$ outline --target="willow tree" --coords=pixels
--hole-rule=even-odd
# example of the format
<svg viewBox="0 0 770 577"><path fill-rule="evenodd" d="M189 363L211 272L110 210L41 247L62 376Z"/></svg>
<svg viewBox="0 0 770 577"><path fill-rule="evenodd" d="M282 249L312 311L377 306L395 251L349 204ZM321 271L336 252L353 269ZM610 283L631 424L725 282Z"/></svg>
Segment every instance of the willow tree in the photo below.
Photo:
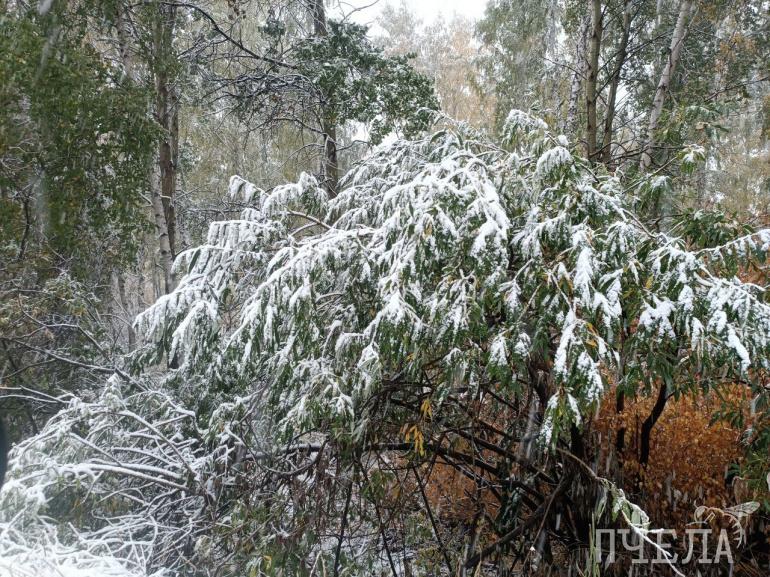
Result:
<svg viewBox="0 0 770 577"><path fill-rule="evenodd" d="M249 205L237 219L212 224L206 243L179 255L179 286L136 319L146 345L130 360L137 373L118 372L94 401L73 400L39 435L15 449L10 483L3 493L4 530L0 534L3 558L17 561L46 544L49 563L126 568L123 574L142 575L163 569L181 575L191 566L201 575L294 575L456 572L462 567L503 574L534 549L542 554L562 543L588 545L590 528L611 526L616 517L643 538L649 538L649 520L618 488L593 470L592 416L599 404L620 393L666 399L740 379L764 402L766 392L754 381L770 362L770 312L763 289L735 276L747 262L763 262L770 247L770 231L750 232L706 244L708 219L682 221L682 237L652 231L634 211L636 197L660 185L657 179L626 182L594 168L542 122L516 110L508 116L502 145L457 128L381 147L344 177L338 196L331 199L313 176L266 192L235 176L230 191ZM473 515L460 525L447 522L431 487L452 473L468 480ZM159 377L151 368L165 358L177 358L178 368ZM614 507L597 507L608 494ZM72 523L57 528L52 516Z"/></svg>

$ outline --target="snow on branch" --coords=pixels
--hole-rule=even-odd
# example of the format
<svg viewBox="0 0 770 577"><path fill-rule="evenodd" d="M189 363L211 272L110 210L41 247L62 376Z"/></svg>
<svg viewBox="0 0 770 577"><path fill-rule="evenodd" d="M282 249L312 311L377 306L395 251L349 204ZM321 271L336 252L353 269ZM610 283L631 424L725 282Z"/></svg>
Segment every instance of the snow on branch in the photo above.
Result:
<svg viewBox="0 0 770 577"><path fill-rule="evenodd" d="M251 205L235 220L212 223L206 243L180 255L176 264L181 276L178 287L136 318L146 343L131 361L150 383L141 390L114 377L93 401L73 401L40 434L15 448L10 481L2 493L1 556L34 556L50 544L54 570L95 571L105 575L144 574L202 559L224 558L228 540L256 534L266 544L299 514L291 492L315 482L304 472L321 458L273 449L305 443L352 446L388 432L383 422L400 422L404 391L418 389L425 396L420 412L437 418L446 399L468 399L483 390L510 400L530 389L544 397L539 436L543 449L553 448L565 432L580 426L611 385L626 382L670 382L687 375L703 379L727 373L747 377L770 360L770 310L759 287L720 274L714 259L764 258L769 240L765 231L706 250L688 248L682 238L646 229L618 179L595 171L543 123L523 113L511 113L504 148L451 128L415 141L399 140L377 149L343 178L338 196L330 200L312 176L266 192L240 178L233 178L230 191ZM307 545L319 557L329 548L324 541ZM50 519L63 514L74 526L55 525ZM412 426L409 438L422 443L422 433ZM212 542L211 533L222 536L221 547ZM254 455L273 455L270 465ZM164 359L174 368L158 372Z"/></svg>

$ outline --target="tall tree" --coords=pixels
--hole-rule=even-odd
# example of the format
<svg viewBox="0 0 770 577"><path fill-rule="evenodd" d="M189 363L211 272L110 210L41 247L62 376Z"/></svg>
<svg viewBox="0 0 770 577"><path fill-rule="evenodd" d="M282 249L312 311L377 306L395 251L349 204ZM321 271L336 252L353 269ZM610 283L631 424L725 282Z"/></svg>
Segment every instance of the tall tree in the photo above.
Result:
<svg viewBox="0 0 770 577"><path fill-rule="evenodd" d="M618 92L620 86L622 73L628 52L632 22L635 10L632 0L625 0L622 14L620 39L616 49L616 57L612 68L609 73L609 90L607 98L602 142L601 159L604 164L610 166L612 161L612 143L614 123L616 112Z"/></svg>
<svg viewBox="0 0 770 577"><path fill-rule="evenodd" d="M695 7L692 1L682 0L679 7L679 12L671 39L671 43L655 93L649 115L649 121L647 129L647 139L643 146L640 162L640 170L647 170L652 162L651 149L653 149L656 141L655 136L663 109L664 104L680 54L686 38L690 18Z"/></svg>
<svg viewBox="0 0 770 577"><path fill-rule="evenodd" d="M597 109L598 100L597 85L599 73L599 60L603 30L603 13L601 0L592 0L591 7L591 32L587 62L586 99L587 126L586 131L586 154L589 159L594 159L597 153L597 134L598 130Z"/></svg>
<svg viewBox="0 0 770 577"><path fill-rule="evenodd" d="M96 365L112 366L124 343L114 335L126 329L105 316L111 297L112 272L131 266L146 229L143 194L149 182L150 151L155 145L157 133L146 113L152 96L141 84L119 74L89 31L90 6L53 2L31 9L21 5L0 5L0 75L4 80L0 89L0 213L0 238L3 265L0 275L0 378L12 393L2 401L14 440L36 431L59 405L43 396L88 388L96 374L86 370Z"/></svg>
<svg viewBox="0 0 770 577"><path fill-rule="evenodd" d="M339 178L339 171L337 153L337 129L334 117L334 110L322 101L320 107L321 121L320 125L323 144L323 151L320 174L322 183L328 194L335 195ZM313 35L321 41L328 37L328 30L324 0L309 0L313 23Z"/></svg>
<svg viewBox="0 0 770 577"><path fill-rule="evenodd" d="M560 92L563 88L563 71L554 64L561 59L558 39L561 8L561 4L552 0L529 0L522 2L511 0L491 0L487 4L484 16L477 24L477 35L482 44L480 64L484 73L484 81L494 88L496 104L495 127L500 131L510 109L530 109L534 107L550 120L560 117Z"/></svg>
<svg viewBox="0 0 770 577"><path fill-rule="evenodd" d="M403 55L413 54L415 68L433 80L437 96L443 112L453 119L465 121L474 126L491 130L494 126L495 105L494 101L495 95L492 87L486 85L478 66L478 41L475 37L473 21L458 15L446 20L439 15L433 22L427 24L419 20L407 4L403 2L396 7L387 4L378 20L378 24L385 32L379 41L388 54Z"/></svg>
<svg viewBox="0 0 770 577"><path fill-rule="evenodd" d="M153 113L162 134L157 154L157 174L152 184L151 193L162 268L164 277L164 291L168 293L173 290L175 283L172 268L176 250L176 226L175 203L179 157L179 101L176 74L180 65L179 58L174 49L178 8L172 4L159 2L148 9L152 36L151 51L147 56L154 81L155 97L155 105Z"/></svg>

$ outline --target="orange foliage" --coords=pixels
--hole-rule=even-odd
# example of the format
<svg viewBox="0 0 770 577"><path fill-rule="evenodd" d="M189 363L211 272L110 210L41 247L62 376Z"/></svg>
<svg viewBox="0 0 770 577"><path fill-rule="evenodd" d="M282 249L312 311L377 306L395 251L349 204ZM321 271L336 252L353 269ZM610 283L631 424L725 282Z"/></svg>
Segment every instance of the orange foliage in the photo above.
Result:
<svg viewBox="0 0 770 577"><path fill-rule="evenodd" d="M693 520L693 512L700 505L723 508L738 504L732 483L725 482L730 465L740 462L743 452L739 439L740 432L723 423L710 424L712 414L720 408L723 401L714 394L699 397L689 396L669 400L661 416L652 430L650 460L647 467L643 469L638 462L638 445L642 424L650 413L654 398L626 399L624 412L617 414L615 407L615 394L610 394L601 408L596 423L596 430L600 441L601 463L617 463L626 489L633 493L641 490L641 504L658 526L678 528ZM726 392L727 399L744 407L748 407L749 397L745 388L736 386ZM615 455L615 438L621 426L626 427L626 448L621 456Z"/></svg>
<svg viewBox="0 0 770 577"><path fill-rule="evenodd" d="M727 402L741 408L748 414L751 396L746 387L735 385L721 391L722 397L714 393L703 396L684 395L678 399L669 399L663 412L652 431L650 442L650 459L646 469L639 466L638 453L642 424L649 414L655 401L653 397L626 399L625 408L620 414L616 411L614 390L607 395L591 425L594 450L598 453L593 460L598 466L597 473L620 483L624 489L650 516L654 526L683 531L686 525L694 520L695 511L700 506L725 509L750 500L762 500L765 496L749 492L740 478L730 479L727 475L730 466L742 462L745 447L740 441L741 432L722 422L711 423L712 417ZM430 469L424 468L423 480L426 496L437 517L449 525L468 524L480 513L495 518L500 504L488 489L479 489L475 481L439 459ZM506 420L522 416L487 406L480 406L471 411L491 425L504 430ZM626 445L622 455L615 454L616 431L625 426ZM462 453L472 453L472 449L461 440L453 448ZM488 476L480 469L468 465L466 469L482 477ZM496 456L482 450L481 457L495 463Z"/></svg>
<svg viewBox="0 0 770 577"><path fill-rule="evenodd" d="M479 492L474 482L451 466L441 463L436 463L425 482L426 495L436 514L444 521L450 524L469 524L479 512L479 503L483 503L484 510L494 518L498 505L496 501L487 490Z"/></svg>

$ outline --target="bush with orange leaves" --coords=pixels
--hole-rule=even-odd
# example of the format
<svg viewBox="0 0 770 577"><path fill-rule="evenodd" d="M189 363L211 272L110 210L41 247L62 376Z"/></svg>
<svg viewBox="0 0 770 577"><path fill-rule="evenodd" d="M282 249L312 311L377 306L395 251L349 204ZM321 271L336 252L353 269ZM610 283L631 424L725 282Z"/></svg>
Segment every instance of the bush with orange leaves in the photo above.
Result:
<svg viewBox="0 0 770 577"><path fill-rule="evenodd" d="M693 521L693 514L697 506L726 508L738 504L733 488L734 472L730 470L742 461L745 447L740 443L740 431L721 421L713 422L713 416L722 410L724 401L715 394L704 396L684 396L669 401L651 433L649 462L643 467L639 461L639 441L642 424L650 413L654 399L644 398L627 401L624 410L618 412L614 402L604 402L595 423L595 437L600 461L604 467L615 467L626 489L639 495L641 503L657 526L681 529L685 524ZM747 407L749 400L745 390L735 385L724 392L726 401ZM617 446L618 431L625 429L626 446L619 452ZM613 400L615 395L610 395L607 400Z"/></svg>

